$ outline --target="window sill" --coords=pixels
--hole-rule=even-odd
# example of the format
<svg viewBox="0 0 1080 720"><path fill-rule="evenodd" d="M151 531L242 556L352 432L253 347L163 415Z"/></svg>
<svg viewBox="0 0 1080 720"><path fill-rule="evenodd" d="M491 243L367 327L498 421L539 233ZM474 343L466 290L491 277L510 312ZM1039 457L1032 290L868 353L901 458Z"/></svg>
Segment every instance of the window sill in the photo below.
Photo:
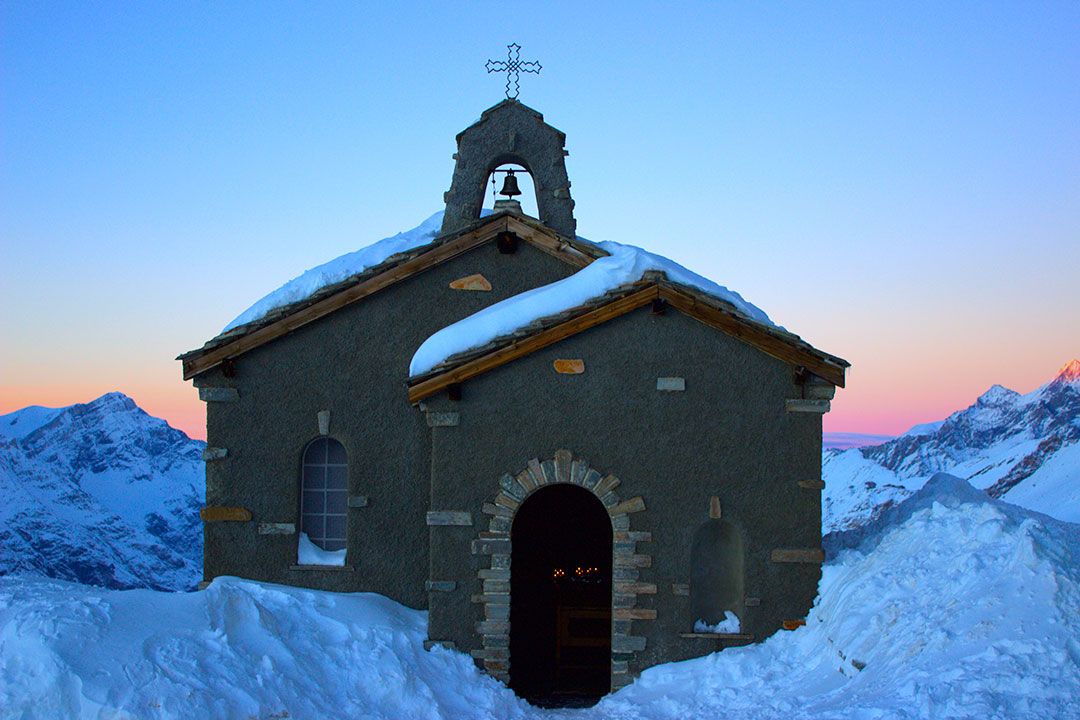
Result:
<svg viewBox="0 0 1080 720"><path fill-rule="evenodd" d="M754 641L754 635L741 633L692 633L678 633L679 637L684 638L695 638L717 640L721 640L733 642L744 642L749 643Z"/></svg>
<svg viewBox="0 0 1080 720"><path fill-rule="evenodd" d="M293 565L289 566L289 571L344 572L354 572L354 567L347 565L343 566L327 565Z"/></svg>

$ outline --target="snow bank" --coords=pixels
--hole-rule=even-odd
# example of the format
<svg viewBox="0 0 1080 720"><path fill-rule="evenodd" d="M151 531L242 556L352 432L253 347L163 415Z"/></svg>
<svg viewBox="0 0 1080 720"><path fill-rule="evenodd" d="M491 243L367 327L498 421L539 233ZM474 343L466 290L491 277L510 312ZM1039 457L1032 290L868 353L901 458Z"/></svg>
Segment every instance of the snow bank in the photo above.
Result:
<svg viewBox="0 0 1080 720"><path fill-rule="evenodd" d="M978 718L982 719L1075 718L1080 688L1080 528L992 500L955 478L940 476L824 567L819 599L802 629L779 633L763 643L649 669L632 685L586 710L540 710L529 707L495 681L481 674L467 655L437 648L423 651L425 615L371 594L343 595L220 578L205 591L189 594L108 591L44 579L0 577L0 718L438 718L687 719L720 717L747 720L902 718Z"/></svg>
<svg viewBox="0 0 1080 720"><path fill-rule="evenodd" d="M0 718L44 719L73 718L523 718L527 707L494 680L480 673L468 656L438 648L424 652L426 613L407 609L378 595L324 593L220 577L204 592L185 594L102 590L50 580L2 577L0 585Z"/></svg>
<svg viewBox="0 0 1080 720"><path fill-rule="evenodd" d="M611 254L597 260L568 278L520 294L488 307L437 332L426 340L415 353L410 364L410 376L416 376L427 372L455 354L483 345L497 337L511 333L539 318L550 316L578 306L622 285L638 281L647 270L664 271L670 281L693 287L729 303L750 318L766 324L772 324L765 312L746 301L737 293L699 275L668 259L634 246L602 241L598 246Z"/></svg>
<svg viewBox="0 0 1080 720"><path fill-rule="evenodd" d="M443 212L441 211L431 216L417 227L382 240L356 251L347 254L308 270L262 298L230 322L221 332L226 332L236 327L262 318L273 309L307 298L321 288L344 280L368 268L379 264L395 254L407 251L431 242L438 234L441 228Z"/></svg>

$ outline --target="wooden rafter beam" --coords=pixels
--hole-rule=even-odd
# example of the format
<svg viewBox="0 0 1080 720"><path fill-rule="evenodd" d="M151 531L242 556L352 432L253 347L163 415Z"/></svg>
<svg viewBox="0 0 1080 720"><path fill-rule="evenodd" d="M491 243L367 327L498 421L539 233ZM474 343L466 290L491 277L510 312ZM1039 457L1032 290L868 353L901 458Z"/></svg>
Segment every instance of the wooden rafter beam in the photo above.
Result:
<svg viewBox="0 0 1080 720"><path fill-rule="evenodd" d="M749 344L778 359L797 365L803 366L838 387L845 387L845 370L843 366L829 362L817 354L793 345L783 339L738 318L733 314L699 301L692 297L668 286L660 286L659 296L677 309L705 323Z"/></svg>

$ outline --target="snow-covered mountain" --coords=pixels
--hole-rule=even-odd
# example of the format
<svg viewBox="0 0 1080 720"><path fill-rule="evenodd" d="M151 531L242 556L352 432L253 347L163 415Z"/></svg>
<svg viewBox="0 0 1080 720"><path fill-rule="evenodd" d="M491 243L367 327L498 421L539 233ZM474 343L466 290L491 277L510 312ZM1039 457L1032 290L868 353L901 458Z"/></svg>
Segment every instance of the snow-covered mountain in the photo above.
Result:
<svg viewBox="0 0 1080 720"><path fill-rule="evenodd" d="M936 472L946 472L966 479L975 487L986 490L989 495L1071 522L1080 522L1080 361L1073 360L1050 382L1024 396L995 384L969 407L937 422L918 425L894 440L870 447L823 451L823 475L826 485L823 497L823 530L827 532L852 528L870 520L887 507L915 492Z"/></svg>
<svg viewBox="0 0 1080 720"><path fill-rule="evenodd" d="M109 393L91 402L63 408L28 407L0 417L0 575L13 573L41 575L116 589L145 588L168 590L191 590L202 577L202 530L199 512L203 497L202 441L192 440L160 419L148 415L122 393Z"/></svg>

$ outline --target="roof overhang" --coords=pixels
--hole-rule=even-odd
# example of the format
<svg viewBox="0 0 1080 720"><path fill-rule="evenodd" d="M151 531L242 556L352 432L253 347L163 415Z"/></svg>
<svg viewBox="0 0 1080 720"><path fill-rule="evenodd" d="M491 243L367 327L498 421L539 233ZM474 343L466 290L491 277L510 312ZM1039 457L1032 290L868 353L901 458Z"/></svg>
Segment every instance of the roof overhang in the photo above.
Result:
<svg viewBox="0 0 1080 720"><path fill-rule="evenodd" d="M706 324L755 347L769 355L807 370L835 386L844 387L847 361L815 349L797 336L746 317L722 301L688 287L669 282L663 277L623 286L599 301L560 313L550 324L539 322L535 330L516 333L496 340L480 349L459 354L428 373L409 379L408 400L414 404L443 390L583 331L658 300Z"/></svg>

